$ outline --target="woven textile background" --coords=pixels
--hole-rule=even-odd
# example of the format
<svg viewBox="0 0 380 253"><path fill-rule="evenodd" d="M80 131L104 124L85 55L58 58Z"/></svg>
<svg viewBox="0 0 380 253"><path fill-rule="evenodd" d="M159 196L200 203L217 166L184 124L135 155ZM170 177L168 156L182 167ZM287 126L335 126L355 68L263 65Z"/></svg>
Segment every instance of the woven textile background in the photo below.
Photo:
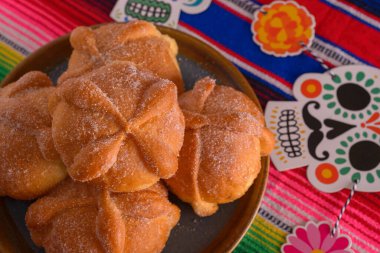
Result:
<svg viewBox="0 0 380 253"><path fill-rule="evenodd" d="M254 10L261 5L271 2L266 0L253 1L243 0L214 0L207 11L197 15L181 14L179 29L199 38L216 48L241 69L255 90L263 106L270 100L292 100L292 84L299 75L309 72L324 72L320 64L307 53L295 57L279 58L263 54L252 41L250 27ZM109 14L116 1L72 0L0 0L0 79L4 78L9 71L26 56L44 44L70 31L76 26L110 22ZM332 194L319 193L306 180L306 172L304 168L280 173L271 165L267 190L259 214L235 252L279 252L286 236L295 225L301 225L309 220L318 221L325 220L333 222L348 194L347 190ZM296 0L306 7L316 18L316 36L312 46L317 54L332 66L355 63L380 67L380 0ZM380 194L358 193L349 207L341 223L341 230L352 238L354 251L359 252L380 252Z"/></svg>

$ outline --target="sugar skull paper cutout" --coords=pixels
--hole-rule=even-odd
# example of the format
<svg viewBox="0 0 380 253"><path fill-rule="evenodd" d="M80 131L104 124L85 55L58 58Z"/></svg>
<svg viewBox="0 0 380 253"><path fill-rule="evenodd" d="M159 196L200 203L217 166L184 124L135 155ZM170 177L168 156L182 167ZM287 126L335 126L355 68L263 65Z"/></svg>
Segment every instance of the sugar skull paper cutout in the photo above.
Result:
<svg viewBox="0 0 380 253"><path fill-rule="evenodd" d="M300 167L307 166L307 175L310 182L321 191L334 192L350 187L355 179L359 179L358 191L373 192L380 191L380 70L369 66L350 66L336 67L331 73L319 74L315 73L303 75L296 80L293 89L294 95L297 101L291 102L269 102L266 109L266 118L268 126L276 136L277 144L271 158L278 170L282 171Z"/></svg>
<svg viewBox="0 0 380 253"><path fill-rule="evenodd" d="M119 21L126 21L136 19L138 19L160 24L175 28L177 26L179 18L181 11L191 14L196 14L200 13L204 11L208 8L211 3L211 0L139 0L119 0L114 7L110 15L114 20Z"/></svg>
<svg viewBox="0 0 380 253"><path fill-rule="evenodd" d="M260 11L255 12L253 21L251 27L254 42L259 45L261 50L265 53L279 57L282 57L298 55L304 51L305 47L310 45L314 37L315 20L305 7L301 6L296 2L292 1L274 1L269 5L265 5L260 8Z"/></svg>

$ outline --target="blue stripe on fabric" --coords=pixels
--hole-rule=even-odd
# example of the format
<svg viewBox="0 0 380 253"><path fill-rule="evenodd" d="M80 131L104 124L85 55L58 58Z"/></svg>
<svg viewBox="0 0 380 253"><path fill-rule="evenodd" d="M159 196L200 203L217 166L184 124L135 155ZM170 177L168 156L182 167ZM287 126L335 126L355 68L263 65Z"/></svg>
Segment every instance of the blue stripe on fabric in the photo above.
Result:
<svg viewBox="0 0 380 253"><path fill-rule="evenodd" d="M196 15L181 13L181 21L193 27L197 30L223 45L231 50L247 59L249 61L271 72L287 81L287 82L292 83L302 74L310 72L324 72L324 70L318 62L312 58L304 54L297 56L288 57L284 58L280 58L268 55L262 52L258 46L252 41L252 34L250 30L250 24L214 3L212 3L206 12Z"/></svg>
<svg viewBox="0 0 380 253"><path fill-rule="evenodd" d="M333 8L340 11L349 16L374 29L377 31L380 31L380 29L371 24L364 20L358 17L353 15L344 9L338 6L332 4L325 0L320 0L320 1Z"/></svg>

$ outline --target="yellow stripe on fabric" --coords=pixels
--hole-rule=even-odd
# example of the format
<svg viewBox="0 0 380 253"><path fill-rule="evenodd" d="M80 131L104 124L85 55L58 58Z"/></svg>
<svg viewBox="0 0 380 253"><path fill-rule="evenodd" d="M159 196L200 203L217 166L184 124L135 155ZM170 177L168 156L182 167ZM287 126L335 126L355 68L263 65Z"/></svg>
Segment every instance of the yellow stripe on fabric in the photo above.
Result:
<svg viewBox="0 0 380 253"><path fill-rule="evenodd" d="M0 60L5 64L9 66L15 67L13 66L17 65L18 62L15 62L13 58L12 60L9 56L10 55L5 54L5 52L0 50Z"/></svg>
<svg viewBox="0 0 380 253"><path fill-rule="evenodd" d="M257 229L257 227L264 230L270 234L271 234L272 238L279 242L279 243L283 243L284 242L287 235L287 233L282 230L275 225L268 221L264 218L260 216L257 216L253 225L250 229Z"/></svg>
<svg viewBox="0 0 380 253"><path fill-rule="evenodd" d="M254 227L254 228L249 230L248 232L262 234L267 240L273 244L278 244L282 243L274 236L274 233L271 233L271 231L267 229L267 228L263 226L258 226L260 227Z"/></svg>
<svg viewBox="0 0 380 253"><path fill-rule="evenodd" d="M23 55L16 51L12 48L3 42L0 41L0 52L13 62L15 64L19 63L24 57Z"/></svg>
<svg viewBox="0 0 380 253"><path fill-rule="evenodd" d="M267 252L279 252L279 248L275 246L277 246L278 245L274 245L269 241L266 239L269 237L264 237L263 234L259 234L255 232L248 231L247 234L247 235L253 239L254 239L254 244L256 244L260 246L265 249L266 249Z"/></svg>

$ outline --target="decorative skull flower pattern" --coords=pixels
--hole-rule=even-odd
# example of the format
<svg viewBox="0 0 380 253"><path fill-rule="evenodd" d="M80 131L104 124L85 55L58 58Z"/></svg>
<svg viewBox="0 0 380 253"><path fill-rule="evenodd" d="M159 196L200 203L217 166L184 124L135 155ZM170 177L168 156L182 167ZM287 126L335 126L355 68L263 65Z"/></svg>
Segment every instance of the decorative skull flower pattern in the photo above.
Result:
<svg viewBox="0 0 380 253"><path fill-rule="evenodd" d="M305 47L310 45L314 37L314 32L315 22L314 17L310 14L306 8L299 5L293 1L275 1L268 5L264 5L260 10L255 12L254 16L254 20L251 27L254 42L259 45L262 51L268 54L280 57L293 56L302 53Z"/></svg>
<svg viewBox="0 0 380 253"><path fill-rule="evenodd" d="M266 111L266 118L270 129L275 132L278 145L272 155L272 159L279 171L306 166L308 179L319 190L327 192L335 192L345 188L349 188L354 181L359 180L358 191L375 192L380 190L380 74L380 70L369 66L351 66L337 67L329 73L319 74L305 74L298 78L293 86L294 96L299 101L291 102L269 102Z"/></svg>
<svg viewBox="0 0 380 253"><path fill-rule="evenodd" d="M326 222L321 222L317 224L313 222L308 222L304 227L300 226L296 227L293 233L287 236L287 243L282 246L281 252L286 253L348 253L352 253L351 247L352 243L349 237L345 235L341 235L337 234L336 236L332 237L330 232L331 230L330 226Z"/></svg>

